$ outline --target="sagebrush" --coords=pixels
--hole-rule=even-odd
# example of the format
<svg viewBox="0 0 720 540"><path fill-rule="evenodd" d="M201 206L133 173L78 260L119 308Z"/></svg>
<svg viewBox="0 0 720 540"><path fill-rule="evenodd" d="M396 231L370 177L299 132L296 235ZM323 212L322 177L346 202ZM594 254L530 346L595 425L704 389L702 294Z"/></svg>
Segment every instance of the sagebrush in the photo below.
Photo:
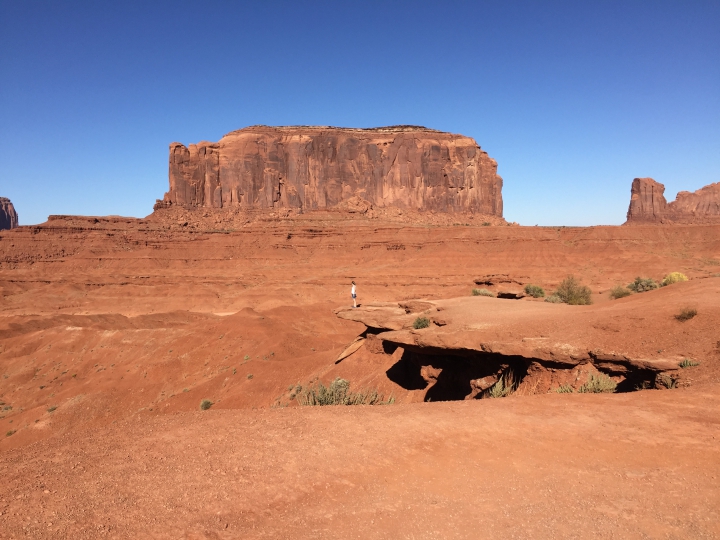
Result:
<svg viewBox="0 0 720 540"><path fill-rule="evenodd" d="M638 293L645 292L659 288L659 284L651 278L636 277L634 281L627 286L628 289L634 292Z"/></svg>
<svg viewBox="0 0 720 540"><path fill-rule="evenodd" d="M545 297L545 292L543 288L539 286L531 284L529 284L524 287L525 293L535 298Z"/></svg>
<svg viewBox="0 0 720 540"><path fill-rule="evenodd" d="M416 329L421 329L429 327L430 323L430 320L426 317L417 317L413 323L413 328Z"/></svg>
<svg viewBox="0 0 720 540"><path fill-rule="evenodd" d="M591 296L592 292L589 287L581 284L574 276L570 275L561 282L554 294L561 299L562 302L572 305L588 305L592 304Z"/></svg>
<svg viewBox="0 0 720 540"><path fill-rule="evenodd" d="M591 374L587 382L578 389L578 393L611 393L616 390L617 384L607 375L600 373L596 375Z"/></svg>
<svg viewBox="0 0 720 540"><path fill-rule="evenodd" d="M618 285L611 289L609 297L612 299L617 299L626 297L632 294L630 290L625 287L621 285Z"/></svg>

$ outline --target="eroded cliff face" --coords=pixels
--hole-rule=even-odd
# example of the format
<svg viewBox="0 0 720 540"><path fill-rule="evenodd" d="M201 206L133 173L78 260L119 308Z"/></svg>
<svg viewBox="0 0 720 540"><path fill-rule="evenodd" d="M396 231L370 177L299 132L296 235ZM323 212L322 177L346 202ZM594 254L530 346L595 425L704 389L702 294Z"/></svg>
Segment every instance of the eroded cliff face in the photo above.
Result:
<svg viewBox="0 0 720 540"><path fill-rule="evenodd" d="M650 178L634 178L631 190L631 199L627 215L627 223L695 223L699 224L720 222L720 183L713 183L694 192L681 191L677 195L676 200L668 203L664 196L664 185Z"/></svg>
<svg viewBox="0 0 720 540"><path fill-rule="evenodd" d="M8 198L0 197L0 230L5 229L10 229L18 227L18 216L11 201Z"/></svg>
<svg viewBox="0 0 720 540"><path fill-rule="evenodd" d="M179 143L170 144L169 173L170 189L158 206L179 205L187 208L194 207L294 208L310 210L332 208L353 197L359 197L378 207L394 207L445 212L472 212L502 217L502 179L497 174L497 163L482 150L472 138L413 126L398 126L368 129L320 127L282 127L252 126L228 134L217 143L203 142L187 147Z"/></svg>

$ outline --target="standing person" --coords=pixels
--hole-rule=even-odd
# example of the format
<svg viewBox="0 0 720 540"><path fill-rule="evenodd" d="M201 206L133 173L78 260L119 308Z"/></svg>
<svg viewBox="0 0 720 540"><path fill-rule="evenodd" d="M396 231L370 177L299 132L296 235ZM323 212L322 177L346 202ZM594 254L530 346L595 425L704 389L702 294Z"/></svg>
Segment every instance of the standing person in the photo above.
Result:
<svg viewBox="0 0 720 540"><path fill-rule="evenodd" d="M356 285L354 281L352 281L351 291L351 295L353 300L353 307L356 308L357 308L356 297Z"/></svg>

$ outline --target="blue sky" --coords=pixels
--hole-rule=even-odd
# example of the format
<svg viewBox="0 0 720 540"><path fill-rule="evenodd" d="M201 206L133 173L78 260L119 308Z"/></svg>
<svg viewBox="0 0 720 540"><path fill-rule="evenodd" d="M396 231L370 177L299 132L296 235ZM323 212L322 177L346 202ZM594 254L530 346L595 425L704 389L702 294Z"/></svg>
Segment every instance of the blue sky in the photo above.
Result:
<svg viewBox="0 0 720 540"><path fill-rule="evenodd" d="M201 2L13 2L0 0L0 196L11 197L23 225L44 222L49 214L69 214L146 216L167 188L168 143L216 140L229 131L255 124L282 125L308 124L365 127L410 123L472 136L498 163L504 182L505 218L526 225L573 225L618 224L624 222L632 178L648 175L665 184L669 201L680 190L694 190L720 179L720 1L516 2Z"/></svg>

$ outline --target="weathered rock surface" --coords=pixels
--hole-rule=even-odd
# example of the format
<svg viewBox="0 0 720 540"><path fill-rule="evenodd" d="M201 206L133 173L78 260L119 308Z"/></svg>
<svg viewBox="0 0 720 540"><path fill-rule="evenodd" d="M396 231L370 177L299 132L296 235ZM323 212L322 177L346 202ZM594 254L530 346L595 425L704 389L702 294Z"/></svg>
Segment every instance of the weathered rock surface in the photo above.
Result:
<svg viewBox="0 0 720 540"><path fill-rule="evenodd" d="M627 215L627 223L711 223L720 221L720 183L713 183L694 192L682 191L678 193L675 201L668 203L664 196L664 185L650 178L634 178L631 190L631 200Z"/></svg>
<svg viewBox="0 0 720 540"><path fill-rule="evenodd" d="M333 208L349 200L354 211L367 211L367 205L447 212L469 212L501 217L503 210L501 190L503 181L497 174L497 164L469 137L413 126L399 126L365 129L308 126L286 127L253 126L228 133L218 143L203 142L186 146L176 142L170 145L169 168L169 190L155 208L173 205L187 207L294 208L312 210Z"/></svg>
<svg viewBox="0 0 720 540"><path fill-rule="evenodd" d="M4 197L0 197L0 230L5 229L12 229L18 227L18 216L10 199Z"/></svg>

